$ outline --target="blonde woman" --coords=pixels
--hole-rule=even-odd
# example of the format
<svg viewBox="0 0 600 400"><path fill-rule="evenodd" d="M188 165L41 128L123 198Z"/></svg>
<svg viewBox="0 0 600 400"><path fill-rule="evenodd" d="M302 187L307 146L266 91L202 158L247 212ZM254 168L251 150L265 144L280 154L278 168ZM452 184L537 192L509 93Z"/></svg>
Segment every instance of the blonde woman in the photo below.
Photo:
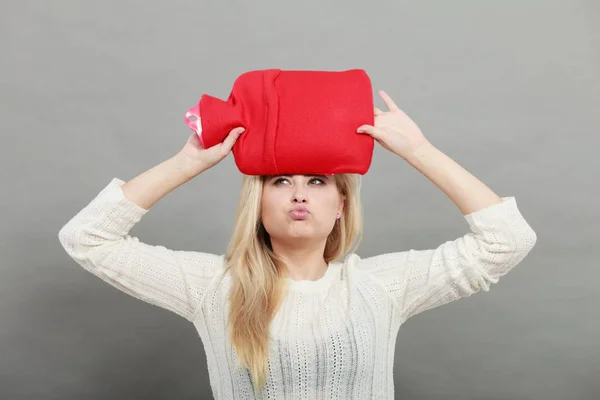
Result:
<svg viewBox="0 0 600 400"><path fill-rule="evenodd" d="M471 229L465 235L429 250L407 250L363 259L354 253L363 233L358 176L350 174L327 176L282 175L278 176L244 176L233 236L224 256L194 251L177 251L146 244L127 233L166 194L220 162L230 151L243 129L233 129L223 143L203 150L194 133L179 153L126 183L116 177L59 231L59 239L66 252L85 269L119 289L139 299L176 313L193 323L205 345L212 392L216 399L394 399L393 366L396 336L401 325L413 315L489 288L528 255L536 241L536 235L518 210L514 196L502 198L430 143L415 124L383 90L379 92L389 110L375 109L375 124L360 127L356 133L370 135L382 146L405 160L445 193L456 204Z"/></svg>

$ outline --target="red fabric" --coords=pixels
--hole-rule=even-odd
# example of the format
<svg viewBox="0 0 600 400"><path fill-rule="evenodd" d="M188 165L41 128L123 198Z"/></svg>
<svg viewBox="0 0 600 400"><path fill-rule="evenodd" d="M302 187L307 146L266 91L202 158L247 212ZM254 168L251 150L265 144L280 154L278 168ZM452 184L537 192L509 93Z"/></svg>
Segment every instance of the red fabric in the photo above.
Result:
<svg viewBox="0 0 600 400"><path fill-rule="evenodd" d="M356 133L356 129L363 124L374 125L374 112L373 93L370 79L364 70L358 69L342 71L301 71L269 69L246 72L237 78L227 101L204 94L199 103L204 144L206 148L222 142L229 132L237 126L243 126L245 130L232 149L237 167L243 174L250 175L359 173L364 175L370 167L375 142L369 135Z"/></svg>

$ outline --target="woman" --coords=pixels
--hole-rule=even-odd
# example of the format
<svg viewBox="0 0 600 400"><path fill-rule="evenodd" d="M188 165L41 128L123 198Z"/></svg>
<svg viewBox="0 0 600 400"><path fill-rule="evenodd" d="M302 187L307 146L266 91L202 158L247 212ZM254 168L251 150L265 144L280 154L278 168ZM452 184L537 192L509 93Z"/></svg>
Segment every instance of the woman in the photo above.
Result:
<svg viewBox="0 0 600 400"><path fill-rule="evenodd" d="M155 202L176 188L219 162L227 155L244 129L234 128L222 144L202 150L194 133L178 154L126 183L115 177L94 199L62 228L58 236L67 253L85 269L132 296L177 313L194 324L205 346L213 396L218 399L336 399L394 398L393 361L397 331L408 317L483 290L487 290L527 255L536 242L536 234L519 212L514 197L501 197L436 148L424 136L418 127L383 90L379 92L389 111L375 110L375 124L359 127L356 134L368 134L388 150L403 158L443 191L458 206L470 228L470 233L429 250L410 250L361 259L354 251L360 240L362 224L357 175L347 174L331 176L244 176L233 237L224 256L192 251L176 251L143 243L127 234Z"/></svg>

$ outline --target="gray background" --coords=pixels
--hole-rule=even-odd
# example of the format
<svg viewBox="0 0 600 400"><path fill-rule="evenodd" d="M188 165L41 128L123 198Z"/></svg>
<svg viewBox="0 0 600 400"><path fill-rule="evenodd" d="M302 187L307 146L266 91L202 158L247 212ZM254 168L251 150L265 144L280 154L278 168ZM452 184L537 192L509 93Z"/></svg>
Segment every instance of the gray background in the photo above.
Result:
<svg viewBox="0 0 600 400"><path fill-rule="evenodd" d="M0 107L1 159L0 399L211 399L204 350L193 326L178 316L125 295L81 269L61 248L57 236L59 229L115 176L127 180L178 152L190 134L182 116L205 92L226 99L235 78L247 70L267 68L338 70L363 67L371 76L375 90L384 88L438 147L503 196L515 196L520 209L539 236L531 255L489 291L419 315L400 328L395 363L396 399L600 399L599 294L598 130L600 97L599 4L592 1L302 1L220 2L46 1L3 1L0 14ZM468 228L457 208L438 188L398 157L377 146L371 169L362 181L366 224L360 256L394 251L431 248L466 233ZM241 178L231 157L161 200L131 232L146 242L181 249L224 253L232 229Z"/></svg>

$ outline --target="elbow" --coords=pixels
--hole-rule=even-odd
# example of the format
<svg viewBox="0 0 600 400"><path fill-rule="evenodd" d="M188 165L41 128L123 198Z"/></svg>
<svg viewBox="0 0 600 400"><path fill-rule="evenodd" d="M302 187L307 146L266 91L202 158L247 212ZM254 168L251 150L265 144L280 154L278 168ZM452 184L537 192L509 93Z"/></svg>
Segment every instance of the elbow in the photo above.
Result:
<svg viewBox="0 0 600 400"><path fill-rule="evenodd" d="M522 235L521 233L516 241L516 252L524 256L528 254L532 250L535 245L537 241L537 235L535 231L528 225L523 229Z"/></svg>
<svg viewBox="0 0 600 400"><path fill-rule="evenodd" d="M528 251L532 249L535 245L537 241L537 235L534 230L530 227L529 228L529 234L527 237Z"/></svg>
<svg viewBox="0 0 600 400"><path fill-rule="evenodd" d="M72 236L69 229L68 230L68 225L65 225L59 230L58 235L58 240L60 244L64 249L68 251L68 249L73 247L72 244L72 239L71 241Z"/></svg>
<svg viewBox="0 0 600 400"><path fill-rule="evenodd" d="M484 246L484 253L487 253L487 256L498 260L499 261L522 260L533 248L537 241L537 234L526 222L523 225L517 226L501 238L501 240L490 242L486 242Z"/></svg>
<svg viewBox="0 0 600 400"><path fill-rule="evenodd" d="M478 268L486 285L482 286L487 286L491 283L497 283L498 279L506 274L521 262L531 252L537 241L537 236L534 230L528 226L521 230L519 235L515 236L512 241L505 241L493 243L485 243L481 246L479 251L472 261Z"/></svg>
<svg viewBox="0 0 600 400"><path fill-rule="evenodd" d="M86 255L87 255L94 246L91 246L91 241L86 232L86 228L83 226L78 226L68 223L60 229L58 233L58 238L59 242L68 255L75 260L77 260Z"/></svg>
<svg viewBox="0 0 600 400"><path fill-rule="evenodd" d="M79 236L79 229L75 228L69 224L67 224L61 228L58 233L58 240L60 244L64 250L72 259L77 261L80 257L82 253L82 247L78 238Z"/></svg>

